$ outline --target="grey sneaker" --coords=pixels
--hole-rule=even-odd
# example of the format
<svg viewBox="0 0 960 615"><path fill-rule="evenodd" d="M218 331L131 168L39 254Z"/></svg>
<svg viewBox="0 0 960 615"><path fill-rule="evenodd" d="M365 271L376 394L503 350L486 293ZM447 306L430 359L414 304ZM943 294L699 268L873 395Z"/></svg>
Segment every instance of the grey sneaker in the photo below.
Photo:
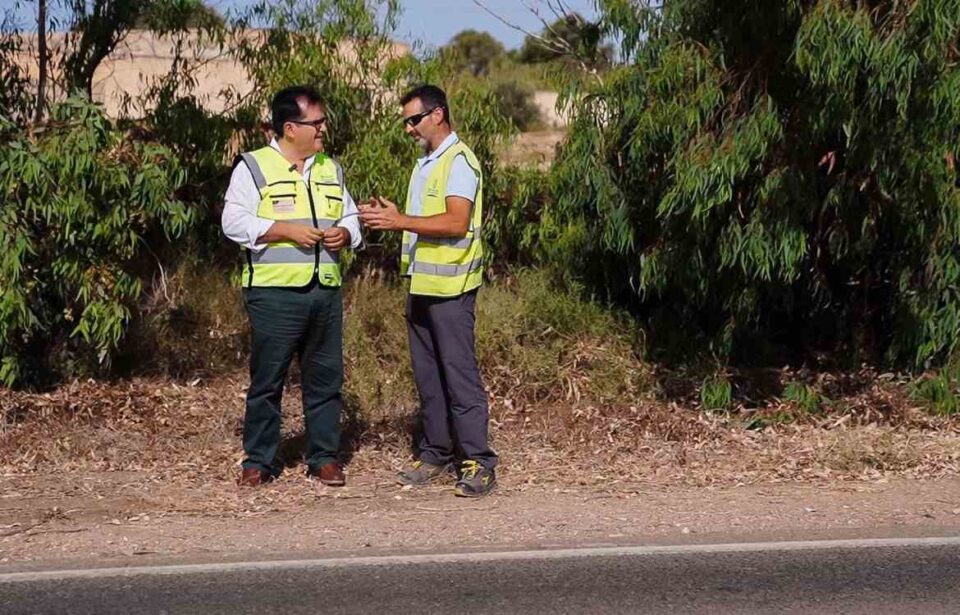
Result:
<svg viewBox="0 0 960 615"><path fill-rule="evenodd" d="M450 472L453 466L449 463L441 465L437 465L417 460L413 463L412 467L400 472L397 478L397 482L403 485L412 485L416 486L425 485Z"/></svg>
<svg viewBox="0 0 960 615"><path fill-rule="evenodd" d="M472 460L466 460L462 462L461 471L461 477L457 482L454 489L456 496L465 497L480 497L492 491L496 484L496 478L494 469L486 469L477 462Z"/></svg>

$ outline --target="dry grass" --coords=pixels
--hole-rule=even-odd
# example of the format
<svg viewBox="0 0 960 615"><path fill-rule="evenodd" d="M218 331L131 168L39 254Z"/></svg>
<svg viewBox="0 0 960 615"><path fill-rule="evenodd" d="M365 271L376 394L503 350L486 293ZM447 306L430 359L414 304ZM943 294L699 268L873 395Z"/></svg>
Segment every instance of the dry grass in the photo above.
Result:
<svg viewBox="0 0 960 615"><path fill-rule="evenodd" d="M749 430L741 413L712 415L666 402L650 401L627 407L599 407L579 403L518 406L503 398L493 400L492 435L511 483L516 486L569 481L585 485L645 482L669 484L734 484L761 481L836 478L875 478L885 476L939 477L960 471L960 420L936 416L906 406L897 409L894 420L868 422L865 413L802 419L787 424ZM56 472L142 472L155 477L173 476L201 482L232 477L240 460L239 433L245 377L241 374L186 385L166 380L142 378L115 384L76 382L48 394L0 392L0 471L9 474ZM409 414L384 412L373 420L348 420L345 445L354 475L394 468L409 457ZM285 400L288 438L282 455L291 463L298 461L299 391L293 384ZM860 399L850 399L852 407L871 403L870 397L897 393L880 385Z"/></svg>
<svg viewBox="0 0 960 615"><path fill-rule="evenodd" d="M535 485L581 485L612 490L638 483L703 485L836 479L873 479L892 476L936 478L960 471L960 417L935 414L913 403L907 379L875 373L831 374L778 370L733 374L738 408L724 413L701 410L696 388L703 376L657 371L639 359L638 332L629 321L610 311L554 290L545 276L530 273L484 290L478 308L478 353L491 398L492 439L502 458L501 483L504 489L523 490ZM46 394L0 390L0 474L39 485L44 474L130 476L128 483L107 482L88 489L150 491L152 483L170 480L193 492L162 504L172 510L250 512L229 487L241 459L240 434L246 375L240 366L218 375L182 378L143 376L115 382L75 381ZM410 372L402 313L403 290L373 279L353 281L346 302L344 454L354 481L369 477L388 482L390 472L410 458L416 399ZM303 445L298 383L294 374L284 400L285 440L280 456L291 466L298 465ZM207 285L223 322L201 314L197 330L239 332L239 315L216 285ZM785 382L802 382L816 393L815 403L803 404L777 398ZM280 490L262 498L284 498L283 482L300 480L299 467L282 478ZM226 349L234 348L237 340L205 333L206 345L225 339ZM66 489L58 480L50 489Z"/></svg>

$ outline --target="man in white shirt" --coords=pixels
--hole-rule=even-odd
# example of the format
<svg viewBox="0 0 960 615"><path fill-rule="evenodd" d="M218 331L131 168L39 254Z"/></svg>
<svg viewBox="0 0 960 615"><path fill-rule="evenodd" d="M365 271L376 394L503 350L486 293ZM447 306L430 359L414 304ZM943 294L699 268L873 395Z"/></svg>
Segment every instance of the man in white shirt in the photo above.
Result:
<svg viewBox="0 0 960 615"><path fill-rule="evenodd" d="M306 459L308 476L335 487L346 483L338 458L343 370L342 347L342 305L339 252L348 245L355 248L362 243L356 205L345 186L341 166L323 151L328 117L318 93L311 87L295 86L278 92L271 105L273 127L276 137L269 146L239 155L225 197L222 224L225 235L243 249L242 291L252 330L250 366L251 383L246 396L243 442L245 454L239 485L256 486L275 478L281 470L275 459L281 435L281 399L287 371L294 354L299 355L307 442Z"/></svg>

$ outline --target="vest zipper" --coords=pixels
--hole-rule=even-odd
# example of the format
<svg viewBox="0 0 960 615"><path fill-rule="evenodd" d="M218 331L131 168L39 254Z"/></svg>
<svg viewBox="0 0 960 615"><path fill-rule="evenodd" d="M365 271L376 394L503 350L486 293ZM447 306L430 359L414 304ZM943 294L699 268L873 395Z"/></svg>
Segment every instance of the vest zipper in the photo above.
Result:
<svg viewBox="0 0 960 615"><path fill-rule="evenodd" d="M309 181L306 181L305 184L311 211L314 228L319 229L319 225L312 192L311 186ZM315 262L314 275L319 282L319 269L320 243L319 241L315 246Z"/></svg>

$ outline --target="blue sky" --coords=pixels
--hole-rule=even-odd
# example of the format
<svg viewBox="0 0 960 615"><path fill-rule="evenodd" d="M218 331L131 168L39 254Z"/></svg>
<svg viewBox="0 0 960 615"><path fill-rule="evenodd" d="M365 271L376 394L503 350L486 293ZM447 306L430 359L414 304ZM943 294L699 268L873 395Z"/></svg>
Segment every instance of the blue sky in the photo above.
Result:
<svg viewBox="0 0 960 615"><path fill-rule="evenodd" d="M594 0L479 0L489 11L483 9L473 0L400 0L403 10L395 36L400 41L411 43L418 41L429 47L443 46L457 33L466 29L488 31L508 48L515 48L521 45L525 35L494 16L491 12L510 24L531 32L538 32L544 28L537 13L549 23L557 19L551 8L563 7L570 12L577 12L588 18L594 18L597 13ZM223 12L252 4L256 0L204 0L210 5Z"/></svg>
<svg viewBox="0 0 960 615"><path fill-rule="evenodd" d="M509 27L481 8L471 0L403 0L404 12L397 33L397 38L406 42L418 39L431 46L445 45L457 33L466 29L487 31L504 43L507 48L519 47L523 43L524 34ZM545 0L481 0L482 4L507 21L528 31L539 32L542 28L541 22L528 7L537 9L542 17L550 23L556 19ZM578 12L589 18L595 17L596 13L593 0L563 0L563 4L568 10Z"/></svg>
<svg viewBox="0 0 960 615"><path fill-rule="evenodd" d="M466 29L488 31L508 48L520 47L525 35L508 26L480 7L472 0L400 0L404 11L395 35L398 40L410 43L418 40L429 47L441 46L447 43L454 34ZM482 4L507 21L528 31L539 32L542 28L541 22L531 9L539 11L540 15L549 22L556 18L549 7L561 4L568 10L578 12L589 18L596 17L595 0L514 0L479 0ZM18 21L23 28L34 30L35 3L25 0L19 0L20 5L16 10ZM207 4L223 12L251 5L254 0L204 0ZM0 7L12 7L18 0L0 0ZM47 0L52 8L59 0Z"/></svg>

